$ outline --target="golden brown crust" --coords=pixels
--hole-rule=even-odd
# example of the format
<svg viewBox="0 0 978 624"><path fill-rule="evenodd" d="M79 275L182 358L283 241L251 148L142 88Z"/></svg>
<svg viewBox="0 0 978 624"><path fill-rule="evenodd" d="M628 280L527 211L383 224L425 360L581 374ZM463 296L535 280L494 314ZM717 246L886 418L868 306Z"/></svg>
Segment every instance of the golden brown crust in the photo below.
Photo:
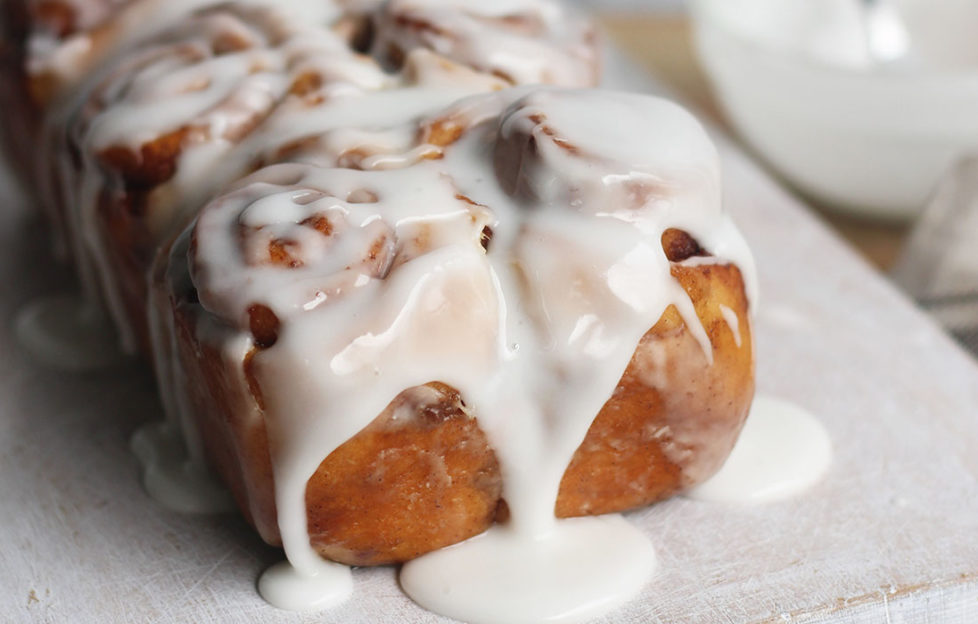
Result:
<svg viewBox="0 0 978 624"><path fill-rule="evenodd" d="M672 272L690 296L712 345L713 363L709 366L702 348L674 306L669 307L656 325L643 337L615 392L600 412L564 475L556 508L557 516L594 515L630 509L653 503L704 480L718 470L731 449L747 415L753 395L753 355L747 304L740 271L732 265L673 266ZM719 306L723 304L738 314L740 347Z"/></svg>
<svg viewBox="0 0 978 624"><path fill-rule="evenodd" d="M326 558L353 565L373 565L406 561L435 549L453 544L483 532L492 522L502 486L497 461L476 421L466 413L456 392L443 384L433 383L422 389L412 389L398 397L372 424L327 457L307 485L306 500L312 545Z"/></svg>

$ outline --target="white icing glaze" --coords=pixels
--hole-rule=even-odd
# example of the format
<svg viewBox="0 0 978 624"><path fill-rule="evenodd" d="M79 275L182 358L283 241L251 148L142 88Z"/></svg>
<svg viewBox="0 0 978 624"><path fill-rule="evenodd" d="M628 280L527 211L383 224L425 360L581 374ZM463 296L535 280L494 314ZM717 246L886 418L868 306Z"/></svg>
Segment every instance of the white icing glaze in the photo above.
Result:
<svg viewBox="0 0 978 624"><path fill-rule="evenodd" d="M226 512L234 509L234 502L226 489L207 472L205 464L189 460L181 432L172 429L169 422L149 424L139 429L131 440L131 448L143 467L143 484L147 492L156 500L173 510L184 513L204 514Z"/></svg>
<svg viewBox="0 0 978 624"><path fill-rule="evenodd" d="M741 336L739 319L735 311L726 305L720 304L719 309L733 336L737 347L740 347L742 343L742 336Z"/></svg>
<svg viewBox="0 0 978 624"><path fill-rule="evenodd" d="M473 624L529 624L543 622L558 624L585 622L610 611L635 596L652 575L656 566L655 554L647 538L619 515L569 519L561 522L545 537L530 540L512 529L498 526L468 541L425 555L404 565L399 578L402 588L414 600L431 611Z"/></svg>
<svg viewBox="0 0 978 624"><path fill-rule="evenodd" d="M76 297L62 295L39 299L27 305L19 312L15 322L15 333L21 346L33 356L35 360L48 367L64 370L81 372L105 367L122 362L125 356L119 349L115 334L109 321L99 309Z"/></svg>
<svg viewBox="0 0 978 624"><path fill-rule="evenodd" d="M349 567L326 561L319 560L315 565L312 573L305 572L301 573L287 562L281 562L272 566L263 573L258 582L258 589L262 597L271 604L279 608L294 611L314 611L327 609L343 602L352 595L353 587L352 573Z"/></svg>
<svg viewBox="0 0 978 624"><path fill-rule="evenodd" d="M310 546L305 509L305 485L326 456L366 426L404 389L439 380L459 390L497 454L511 517L507 529L530 551L566 543L553 512L561 477L593 420L617 384L640 339L669 305L676 305L709 354L709 344L687 295L672 276L660 241L664 229L677 226L691 233L708 251L726 250L713 261L752 267L740 236L720 209L716 153L696 121L678 107L650 97L596 92L517 89L463 100L422 127L449 119L468 130L450 146L429 146L443 157L424 159L416 146L400 145L407 153L360 163L375 170L328 169L310 165L277 165L260 171L203 210L195 226L190 268L203 308L246 332L254 305L269 309L281 325L271 344L261 345L250 365L263 399L273 464L279 527L288 559L300 576L313 577L322 561ZM650 154L636 166L616 156L621 150L590 125L595 117L632 126ZM599 522L587 528L615 545L610 525ZM487 254L480 237L488 224L494 231ZM628 566L631 571L651 569L651 557ZM314 228L315 219L329 220L328 235ZM545 608L559 614L574 605L551 603ZM630 593L645 577L622 584ZM273 263L272 247L288 253ZM654 140L659 127L671 140ZM675 140L688 146L676 153ZM536 150L524 149L531 137ZM523 158L514 169L509 159Z"/></svg>
<svg viewBox="0 0 978 624"><path fill-rule="evenodd" d="M686 493L689 497L701 500L732 503L762 503L789 498L817 483L827 470L831 462L832 452L831 440L826 429L816 418L796 405L773 397L759 396L754 400L749 417L733 450L721 470L710 479Z"/></svg>

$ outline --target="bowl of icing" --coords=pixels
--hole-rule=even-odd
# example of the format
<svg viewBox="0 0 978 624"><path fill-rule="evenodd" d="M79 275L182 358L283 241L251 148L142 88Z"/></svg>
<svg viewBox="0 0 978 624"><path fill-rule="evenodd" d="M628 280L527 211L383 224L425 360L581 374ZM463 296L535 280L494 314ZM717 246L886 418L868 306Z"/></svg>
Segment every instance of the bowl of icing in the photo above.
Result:
<svg viewBox="0 0 978 624"><path fill-rule="evenodd" d="M972 32L978 20L978 3L973 0L947 0L937 3L920 0L891 0L910 46L898 59L879 60L868 41L861 0L694 0L697 49L719 99L735 129L753 149L798 190L826 204L863 216L896 220L909 220L921 211L943 173L963 155L978 149L978 39Z"/></svg>

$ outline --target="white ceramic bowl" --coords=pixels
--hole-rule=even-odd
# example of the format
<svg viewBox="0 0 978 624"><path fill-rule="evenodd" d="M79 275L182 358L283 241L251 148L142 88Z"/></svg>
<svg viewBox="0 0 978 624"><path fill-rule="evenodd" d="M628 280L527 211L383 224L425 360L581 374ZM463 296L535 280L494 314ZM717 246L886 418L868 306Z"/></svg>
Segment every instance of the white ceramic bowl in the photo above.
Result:
<svg viewBox="0 0 978 624"><path fill-rule="evenodd" d="M963 154L978 151L978 70L958 69L928 70L923 66L885 67L859 66L822 60L756 35L758 0L694 0L694 12L699 53L724 108L738 132L773 167L800 190L823 201L864 216L905 220L919 214L943 173ZM779 0L786 4L801 0Z"/></svg>

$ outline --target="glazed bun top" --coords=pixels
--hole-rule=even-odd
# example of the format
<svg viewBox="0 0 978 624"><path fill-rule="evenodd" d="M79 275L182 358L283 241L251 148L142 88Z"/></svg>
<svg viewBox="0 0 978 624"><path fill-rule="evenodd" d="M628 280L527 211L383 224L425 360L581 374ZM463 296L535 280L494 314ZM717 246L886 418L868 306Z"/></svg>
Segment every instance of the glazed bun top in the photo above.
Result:
<svg viewBox="0 0 978 624"><path fill-rule="evenodd" d="M132 231L128 238L160 245L174 235L199 208L230 182L262 166L278 162L310 162L326 166L361 167L380 146L374 140L391 141L388 130L432 113L465 96L510 87L510 80L553 80L586 85L596 80L596 55L589 27L577 15L542 0L512 3L514 12L496 25L470 26L481 15L462 3L440 2L412 8L397 3L350 5L328 1L216 4L141 0L112 15L111 24L122 24L132 10L161 25L134 47L120 41L93 72L50 108L46 125L45 160L58 164L59 193L49 199L52 213L67 213L79 223L67 229L79 265L92 264L82 275L97 276L100 283L87 289L102 294L128 351L147 341L139 305L126 307L125 285L119 283L98 218L107 212L99 203L121 197ZM502 37L510 48L534 52L532 59L505 58L509 73L493 72L494 60L482 68L472 50L488 51ZM462 46L442 48L441 39L413 38L419 23L438 24L437 32ZM381 36L402 42L396 65L379 51ZM302 18L305 4L332 7L314 18ZM128 260L136 276L147 271L149 260ZM416 11L420 22L399 19L397 11ZM416 139L409 134L397 140L402 146ZM532 72L515 71L520 65L533 65ZM95 36L92 30L76 36Z"/></svg>

